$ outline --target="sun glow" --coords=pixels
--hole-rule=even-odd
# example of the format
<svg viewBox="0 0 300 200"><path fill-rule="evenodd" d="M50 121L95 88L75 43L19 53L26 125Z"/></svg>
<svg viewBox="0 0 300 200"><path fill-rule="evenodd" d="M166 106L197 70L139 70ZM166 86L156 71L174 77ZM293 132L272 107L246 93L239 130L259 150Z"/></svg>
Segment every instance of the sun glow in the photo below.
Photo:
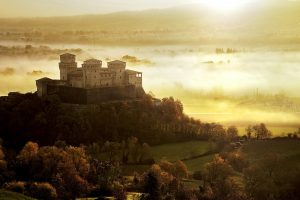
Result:
<svg viewBox="0 0 300 200"><path fill-rule="evenodd" d="M250 0L202 0L202 3L213 9L221 11L229 12L230 11L236 11L240 9L246 5L246 4L250 2Z"/></svg>

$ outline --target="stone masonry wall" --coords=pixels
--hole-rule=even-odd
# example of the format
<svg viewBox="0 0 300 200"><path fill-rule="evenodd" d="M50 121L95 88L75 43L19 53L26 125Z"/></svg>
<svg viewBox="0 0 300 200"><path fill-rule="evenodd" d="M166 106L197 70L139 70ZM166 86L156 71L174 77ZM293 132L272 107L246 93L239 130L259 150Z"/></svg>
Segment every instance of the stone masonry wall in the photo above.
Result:
<svg viewBox="0 0 300 200"><path fill-rule="evenodd" d="M92 88L91 89L77 88L67 86L47 85L48 95L53 95L55 94L59 96L62 102L68 103L79 104L95 104L108 101L126 100L135 99L141 97L140 91L137 91L135 86L133 85L122 86L114 87Z"/></svg>

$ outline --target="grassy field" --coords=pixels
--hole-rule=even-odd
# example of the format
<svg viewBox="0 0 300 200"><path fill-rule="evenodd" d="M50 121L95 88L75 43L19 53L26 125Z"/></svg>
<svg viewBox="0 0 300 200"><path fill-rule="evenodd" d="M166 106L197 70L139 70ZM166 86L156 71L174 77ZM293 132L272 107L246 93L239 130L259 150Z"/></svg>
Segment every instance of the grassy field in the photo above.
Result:
<svg viewBox="0 0 300 200"><path fill-rule="evenodd" d="M193 156L200 155L208 151L211 145L209 142L205 141L192 141L188 142L184 142L171 144L168 144L156 146L151 147L151 154L156 162L158 162L163 159L165 159L172 162Z"/></svg>
<svg viewBox="0 0 300 200"><path fill-rule="evenodd" d="M209 142L205 141L191 141L189 142L185 142L169 144L154 146L152 146L150 150L155 162L159 162L161 160L167 160L171 162L175 162L175 161L184 159L193 156L200 155L206 152L214 145ZM203 169L206 163L210 161L213 155L210 155L184 161L187 166L190 173ZM123 167L123 173L126 175L130 175L133 171L140 173L144 172L151 167L148 165L127 165Z"/></svg>
<svg viewBox="0 0 300 200"><path fill-rule="evenodd" d="M22 194L17 193L4 190L0 190L0 200L33 200L35 199L26 196Z"/></svg>
<svg viewBox="0 0 300 200"><path fill-rule="evenodd" d="M240 150L245 153L251 162L257 162L262 159L266 154L270 153L274 153L280 156L280 158L284 159L286 165L287 164L295 164L299 165L300 163L300 140L291 140L285 139L287 140L275 140L257 141L253 141L246 145Z"/></svg>
<svg viewBox="0 0 300 200"><path fill-rule="evenodd" d="M190 174L194 173L196 171L203 170L205 167L206 163L210 162L212 159L214 155L212 154L213 155L209 155L194 159L185 161L184 162L188 168Z"/></svg>
<svg viewBox="0 0 300 200"><path fill-rule="evenodd" d="M180 160L194 156L200 155L207 152L208 151L212 148L213 144L207 141L189 141L191 142L186 142L171 144L162 145L156 146L151 148L151 153L153 156L156 162L158 162L163 159L165 159L172 162L179 160ZM191 174L196 171L198 171L204 168L206 163L210 161L212 159L213 155L209 155L201 157L194 159L182 161L187 165L190 174Z"/></svg>

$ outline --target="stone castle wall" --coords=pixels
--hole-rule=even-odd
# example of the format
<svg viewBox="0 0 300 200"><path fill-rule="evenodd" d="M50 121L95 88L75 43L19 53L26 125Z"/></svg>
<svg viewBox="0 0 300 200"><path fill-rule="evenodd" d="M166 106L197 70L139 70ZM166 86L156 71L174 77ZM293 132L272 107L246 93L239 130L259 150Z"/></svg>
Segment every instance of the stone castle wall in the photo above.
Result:
<svg viewBox="0 0 300 200"><path fill-rule="evenodd" d="M92 88L91 89L77 88L66 86L50 85L50 83L47 87L47 91L48 95L53 95L55 94L59 96L62 102L68 103L79 104L95 104L103 102L121 100L126 100L135 99L141 97L144 93L144 91L140 91L140 89L137 89L134 85L120 86L114 87Z"/></svg>
<svg viewBox="0 0 300 200"><path fill-rule="evenodd" d="M86 90L82 88L78 88L67 86L53 85L49 84L48 86L47 84L47 95L57 95L60 99L63 102L67 103L82 104L86 104L87 102L86 94Z"/></svg>

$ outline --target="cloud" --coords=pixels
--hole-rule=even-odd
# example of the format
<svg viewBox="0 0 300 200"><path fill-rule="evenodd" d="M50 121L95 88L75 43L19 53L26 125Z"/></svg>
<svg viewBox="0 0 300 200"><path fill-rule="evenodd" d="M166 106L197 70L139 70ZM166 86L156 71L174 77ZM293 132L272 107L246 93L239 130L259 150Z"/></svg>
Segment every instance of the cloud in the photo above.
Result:
<svg viewBox="0 0 300 200"><path fill-rule="evenodd" d="M137 65L152 65L155 64L151 61L147 59L140 59L134 56L126 55L124 55L121 59L122 61L131 63Z"/></svg>
<svg viewBox="0 0 300 200"><path fill-rule="evenodd" d="M0 70L0 75L6 76L10 76L15 74L15 69L10 67L7 67L2 70Z"/></svg>
<svg viewBox="0 0 300 200"><path fill-rule="evenodd" d="M41 70L34 70L31 72L27 72L27 75L30 76L39 76L51 74L48 72L44 72Z"/></svg>

